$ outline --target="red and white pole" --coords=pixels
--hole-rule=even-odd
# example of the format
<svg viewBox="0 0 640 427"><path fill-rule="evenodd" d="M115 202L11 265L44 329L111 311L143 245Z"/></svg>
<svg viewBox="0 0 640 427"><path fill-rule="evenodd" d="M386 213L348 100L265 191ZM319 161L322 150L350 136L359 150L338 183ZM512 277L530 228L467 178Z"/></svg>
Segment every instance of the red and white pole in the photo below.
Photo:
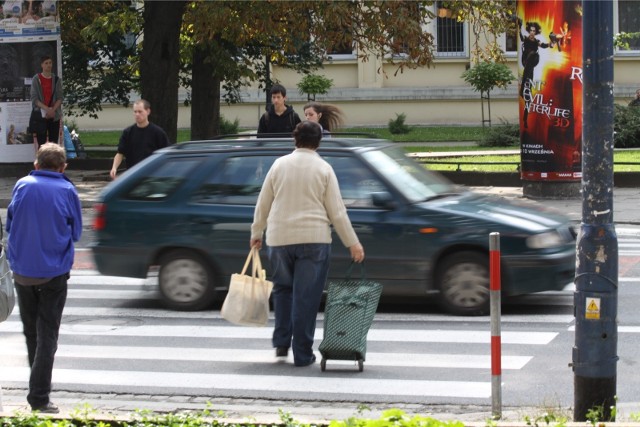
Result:
<svg viewBox="0 0 640 427"><path fill-rule="evenodd" d="M501 311L501 289L500 266L500 234L493 231L490 235L490 261L489 265L490 273L490 306L491 328L491 351L492 389L492 415L494 419L500 419L502 414L501 371L501 329L500 325Z"/></svg>

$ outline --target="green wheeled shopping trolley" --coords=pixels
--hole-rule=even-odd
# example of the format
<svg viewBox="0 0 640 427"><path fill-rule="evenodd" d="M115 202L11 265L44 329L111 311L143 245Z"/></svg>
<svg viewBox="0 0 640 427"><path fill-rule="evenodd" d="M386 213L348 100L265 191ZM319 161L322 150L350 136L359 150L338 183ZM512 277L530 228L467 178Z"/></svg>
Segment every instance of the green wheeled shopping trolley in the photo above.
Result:
<svg viewBox="0 0 640 427"><path fill-rule="evenodd" d="M362 280L349 279L353 264L347 271L346 279L342 281L330 282L327 295L324 314L324 330L323 339L319 347L322 357L320 366L322 371L326 371L326 363L328 359L343 360L355 360L361 373L366 355L367 335L376 311L382 290L382 284L364 280L364 266L362 266Z"/></svg>

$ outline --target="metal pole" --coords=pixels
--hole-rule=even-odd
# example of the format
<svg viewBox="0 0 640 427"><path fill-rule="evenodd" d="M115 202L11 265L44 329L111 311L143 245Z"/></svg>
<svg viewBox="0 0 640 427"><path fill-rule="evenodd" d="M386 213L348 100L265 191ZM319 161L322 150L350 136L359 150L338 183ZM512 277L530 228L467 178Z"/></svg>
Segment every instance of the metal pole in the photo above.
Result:
<svg viewBox="0 0 640 427"><path fill-rule="evenodd" d="M492 232L489 237L490 241L490 306L491 328L491 359L492 381L492 413L493 419L500 419L502 415L501 371L501 328L500 324L501 312L501 287L500 264L500 235L496 232Z"/></svg>
<svg viewBox="0 0 640 427"><path fill-rule="evenodd" d="M613 1L582 1L583 9L583 126L582 168L583 172L582 221L577 243L576 290L574 296L574 310L576 321L572 365L574 373L574 421L586 421L587 411L601 409L604 421L612 419L611 409L615 404L617 359L618 261L618 245L613 220L613 126L614 122L613 73Z"/></svg>

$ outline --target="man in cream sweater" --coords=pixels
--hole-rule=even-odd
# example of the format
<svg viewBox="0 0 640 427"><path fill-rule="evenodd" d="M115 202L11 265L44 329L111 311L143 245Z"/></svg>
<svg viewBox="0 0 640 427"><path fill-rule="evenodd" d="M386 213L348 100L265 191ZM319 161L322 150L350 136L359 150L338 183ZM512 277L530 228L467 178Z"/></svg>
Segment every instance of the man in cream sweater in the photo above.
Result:
<svg viewBox="0 0 640 427"><path fill-rule="evenodd" d="M322 136L322 128L316 123L306 121L297 125L294 134L296 148L292 153L276 160L266 176L256 207L251 232L250 246L261 248L263 235L266 227L266 240L274 285L273 298L275 317L275 326L272 343L276 350L276 357L285 358L292 347L295 366L309 366L317 360L312 350L317 315L328 274L331 251L331 225L333 225L343 244L349 248L352 259L357 262L364 261L364 251L353 229L341 196L336 176L330 165L316 152Z"/></svg>

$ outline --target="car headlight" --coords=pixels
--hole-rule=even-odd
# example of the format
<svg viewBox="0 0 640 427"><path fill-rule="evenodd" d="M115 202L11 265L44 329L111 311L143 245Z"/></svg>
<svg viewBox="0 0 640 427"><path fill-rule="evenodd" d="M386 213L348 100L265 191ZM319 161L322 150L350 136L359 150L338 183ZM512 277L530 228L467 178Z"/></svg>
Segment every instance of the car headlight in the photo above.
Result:
<svg viewBox="0 0 640 427"><path fill-rule="evenodd" d="M526 244L528 248L535 249L540 249L551 248L561 246L564 242L563 238L558 232L553 231L551 232L547 232L530 236L526 240Z"/></svg>

